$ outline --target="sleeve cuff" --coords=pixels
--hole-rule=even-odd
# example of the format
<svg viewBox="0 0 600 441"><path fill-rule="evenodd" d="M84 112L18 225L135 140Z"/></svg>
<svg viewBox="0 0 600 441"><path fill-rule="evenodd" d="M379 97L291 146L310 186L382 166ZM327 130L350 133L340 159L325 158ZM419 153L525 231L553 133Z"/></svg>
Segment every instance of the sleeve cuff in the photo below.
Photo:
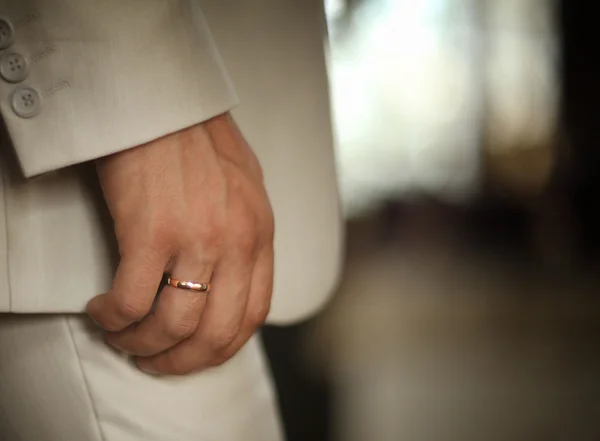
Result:
<svg viewBox="0 0 600 441"><path fill-rule="evenodd" d="M136 0L115 0L99 2L95 0L24 0L10 3L8 11L0 11L0 15L10 26L14 33L11 45L5 49L0 60L0 75L9 53L21 56L26 64L27 75L18 83L0 78L0 108L23 173L28 177L112 154L153 140L201 122L232 109L237 103L237 98L200 10L194 0L143 2ZM43 5L43 15L35 13L35 4ZM36 19L23 20L27 15Z"/></svg>

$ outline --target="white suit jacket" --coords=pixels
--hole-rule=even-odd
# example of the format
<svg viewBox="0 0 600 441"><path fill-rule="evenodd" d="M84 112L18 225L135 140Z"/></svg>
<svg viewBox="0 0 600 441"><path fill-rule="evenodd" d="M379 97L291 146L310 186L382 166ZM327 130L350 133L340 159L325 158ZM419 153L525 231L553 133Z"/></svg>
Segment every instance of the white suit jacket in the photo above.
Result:
<svg viewBox="0 0 600 441"><path fill-rule="evenodd" d="M334 165L323 42L325 24L320 0L39 0L0 0L0 108L5 126L1 152L2 179L0 193L0 312L33 313L81 312L90 298L109 289L118 260L110 217L103 202L91 160L130 148L208 119L241 104L233 113L264 166L266 184L274 206L277 226L275 292L270 322L287 323L304 318L318 310L333 290L340 268L341 225Z"/></svg>

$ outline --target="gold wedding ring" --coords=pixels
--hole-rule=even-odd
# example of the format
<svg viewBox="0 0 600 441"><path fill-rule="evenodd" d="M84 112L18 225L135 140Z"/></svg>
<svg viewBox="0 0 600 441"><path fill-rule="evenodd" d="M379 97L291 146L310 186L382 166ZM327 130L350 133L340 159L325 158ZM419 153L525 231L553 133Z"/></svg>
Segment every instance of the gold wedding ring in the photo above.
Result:
<svg viewBox="0 0 600 441"><path fill-rule="evenodd" d="M199 283L188 281L183 281L167 276L167 284L173 287L180 289L193 291L200 292L209 293L211 289L211 283Z"/></svg>

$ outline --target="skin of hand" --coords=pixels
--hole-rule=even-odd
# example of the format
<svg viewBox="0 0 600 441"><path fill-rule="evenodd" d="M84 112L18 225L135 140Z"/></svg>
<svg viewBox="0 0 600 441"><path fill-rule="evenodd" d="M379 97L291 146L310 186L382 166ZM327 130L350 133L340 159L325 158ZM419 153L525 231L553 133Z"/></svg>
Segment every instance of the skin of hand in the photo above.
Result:
<svg viewBox="0 0 600 441"><path fill-rule="evenodd" d="M105 199L113 219L121 258L111 290L92 299L87 306L87 314L106 331L108 344L134 357L138 368L150 374L181 375L219 365L231 358L250 338L266 318L269 311L273 284L274 246L274 221L259 162L230 115L226 113L208 121L143 145L97 160L97 171ZM180 280L213 284L209 294L167 286L156 296L165 272Z"/></svg>

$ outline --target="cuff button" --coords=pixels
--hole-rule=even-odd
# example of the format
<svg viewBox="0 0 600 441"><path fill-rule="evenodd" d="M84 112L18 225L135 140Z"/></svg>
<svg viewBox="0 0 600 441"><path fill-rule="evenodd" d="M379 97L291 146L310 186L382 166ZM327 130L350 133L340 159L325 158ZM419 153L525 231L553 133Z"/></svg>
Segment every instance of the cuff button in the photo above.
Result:
<svg viewBox="0 0 600 441"><path fill-rule="evenodd" d="M24 56L15 52L6 52L0 59L0 76L6 81L10 83L17 83L26 79L28 75L28 63Z"/></svg>
<svg viewBox="0 0 600 441"><path fill-rule="evenodd" d="M36 90L30 87L20 87L13 92L11 99L12 108L15 114L23 118L32 118L39 114L41 107L41 96Z"/></svg>
<svg viewBox="0 0 600 441"><path fill-rule="evenodd" d="M14 36L14 29L10 21L0 16L0 50L5 49L11 46L13 42Z"/></svg>

